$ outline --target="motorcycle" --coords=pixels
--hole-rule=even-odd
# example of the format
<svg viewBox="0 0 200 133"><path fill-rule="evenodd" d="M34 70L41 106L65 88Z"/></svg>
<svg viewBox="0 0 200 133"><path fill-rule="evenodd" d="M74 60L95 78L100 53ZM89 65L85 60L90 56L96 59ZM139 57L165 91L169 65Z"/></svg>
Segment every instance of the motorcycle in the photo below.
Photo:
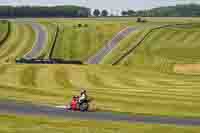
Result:
<svg viewBox="0 0 200 133"><path fill-rule="evenodd" d="M76 96L76 102L74 104L76 103L76 105L71 105L73 104L67 105L66 109L67 113L69 111L77 111L84 112L88 112L90 104L89 104L92 100L91 99L87 99L80 101L78 96L77 98Z"/></svg>

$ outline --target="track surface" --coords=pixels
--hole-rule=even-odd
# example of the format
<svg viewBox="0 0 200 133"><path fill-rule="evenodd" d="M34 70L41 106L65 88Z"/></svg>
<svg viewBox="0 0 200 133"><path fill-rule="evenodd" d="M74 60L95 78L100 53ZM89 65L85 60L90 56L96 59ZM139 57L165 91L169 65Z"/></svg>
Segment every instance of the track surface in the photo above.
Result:
<svg viewBox="0 0 200 133"><path fill-rule="evenodd" d="M99 64L101 60L102 60L104 56L108 54L115 46L117 46L118 43L132 32L137 30L138 29L133 27L130 27L126 28L121 31L110 41L101 49L93 56L86 61L87 64Z"/></svg>
<svg viewBox="0 0 200 133"><path fill-rule="evenodd" d="M200 126L200 119L190 118L181 118L167 117L151 116L137 115L133 116L135 115L117 114L101 112L81 112L83 113L77 112L66 112L65 109L61 109L53 107L43 106L39 106L31 104L25 103L17 103L10 101L0 101L0 114L11 113L11 114L24 115L42 115L50 117L72 118L75 119L94 120L99 120L118 121L118 122L123 121L133 123L137 123L137 122L141 123L152 124L169 124L181 126Z"/></svg>
<svg viewBox="0 0 200 133"><path fill-rule="evenodd" d="M29 59L36 58L41 52L45 47L47 38L47 33L43 27L39 24L35 23L30 23L30 24L36 33L36 40L34 46L31 51L27 53L24 57L24 58Z"/></svg>

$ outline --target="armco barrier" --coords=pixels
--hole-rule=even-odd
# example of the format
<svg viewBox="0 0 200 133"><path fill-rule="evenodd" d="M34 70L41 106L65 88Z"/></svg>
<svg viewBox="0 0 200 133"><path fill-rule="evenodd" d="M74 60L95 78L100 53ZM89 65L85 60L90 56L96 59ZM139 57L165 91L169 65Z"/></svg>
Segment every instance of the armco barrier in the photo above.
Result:
<svg viewBox="0 0 200 133"><path fill-rule="evenodd" d="M52 59L53 58L53 54L54 50L57 40L59 32L59 27L56 23L56 33L52 46L51 51L50 49L49 59Z"/></svg>
<svg viewBox="0 0 200 133"><path fill-rule="evenodd" d="M81 65L84 63L78 60L70 60L56 59L27 59L21 58L23 59L17 59L16 62L18 64L74 64Z"/></svg>

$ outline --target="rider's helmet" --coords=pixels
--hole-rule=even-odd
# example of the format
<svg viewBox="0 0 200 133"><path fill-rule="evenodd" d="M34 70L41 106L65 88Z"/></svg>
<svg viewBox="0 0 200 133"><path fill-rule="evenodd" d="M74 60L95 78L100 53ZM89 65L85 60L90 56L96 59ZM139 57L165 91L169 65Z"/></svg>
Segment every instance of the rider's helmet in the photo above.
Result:
<svg viewBox="0 0 200 133"><path fill-rule="evenodd" d="M81 94L85 94L86 92L86 90L85 89L81 89Z"/></svg>

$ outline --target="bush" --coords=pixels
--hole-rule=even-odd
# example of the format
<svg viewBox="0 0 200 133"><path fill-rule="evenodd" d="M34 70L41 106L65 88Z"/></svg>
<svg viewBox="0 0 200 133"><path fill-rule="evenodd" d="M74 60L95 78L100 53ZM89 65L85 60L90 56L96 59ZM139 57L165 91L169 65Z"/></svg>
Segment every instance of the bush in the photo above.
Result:
<svg viewBox="0 0 200 133"><path fill-rule="evenodd" d="M6 20L1 20L1 23L4 24L8 23L8 21Z"/></svg>
<svg viewBox="0 0 200 133"><path fill-rule="evenodd" d="M143 23L146 23L148 21L144 19L145 20L140 21Z"/></svg>
<svg viewBox="0 0 200 133"><path fill-rule="evenodd" d="M78 27L81 28L82 26L82 24L78 24Z"/></svg>
<svg viewBox="0 0 200 133"><path fill-rule="evenodd" d="M84 27L88 27L88 24L84 24Z"/></svg>
<svg viewBox="0 0 200 133"><path fill-rule="evenodd" d="M73 25L74 30L75 28L79 28L88 27L88 24L80 24L76 25Z"/></svg>

